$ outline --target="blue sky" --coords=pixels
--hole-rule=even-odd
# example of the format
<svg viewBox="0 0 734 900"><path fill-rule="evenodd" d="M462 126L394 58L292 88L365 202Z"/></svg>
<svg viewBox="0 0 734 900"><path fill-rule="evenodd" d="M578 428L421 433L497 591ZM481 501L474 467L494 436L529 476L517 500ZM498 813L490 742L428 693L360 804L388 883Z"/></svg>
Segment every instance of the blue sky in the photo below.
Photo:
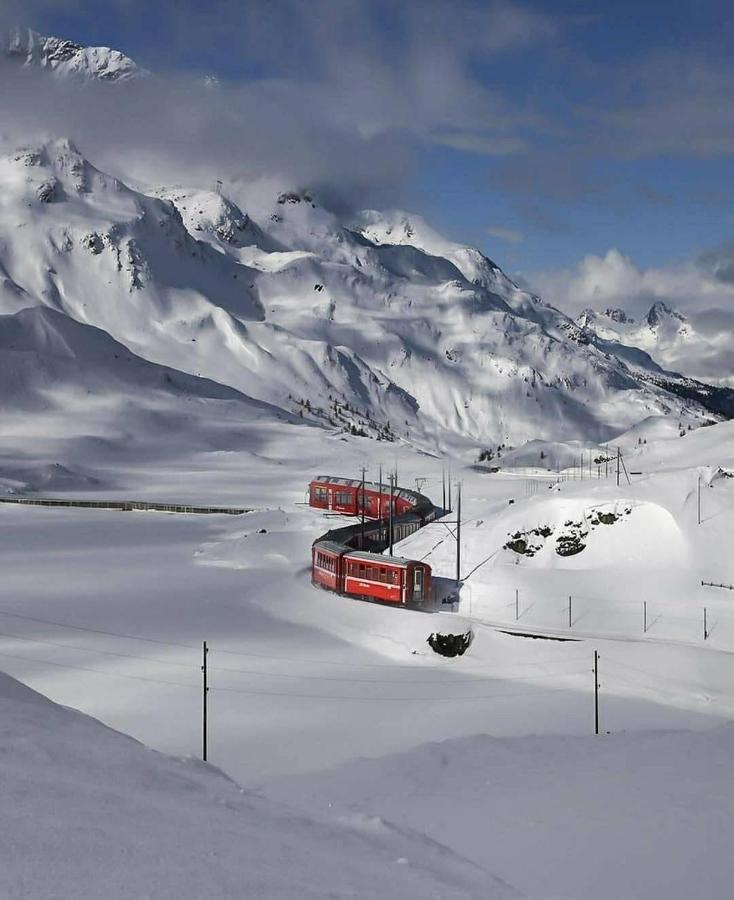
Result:
<svg viewBox="0 0 734 900"><path fill-rule="evenodd" d="M731 56L734 20L731 3L688 0L503 2L424 0L399 4L385 0L269 0L203 3L192 0L113 0L103 3L67 2L20 4L37 28L85 43L115 46L154 71L175 74L215 74L223 83L245 87L249 93L274 89L292 119L308 118L328 133L331 144L364 168L361 188L368 200L394 203L423 213L440 230L480 247L510 271L525 273L573 267L586 255L600 256L615 247L642 269L681 265L731 240L733 224L734 66ZM255 123L261 136L274 126L266 112ZM287 142L308 141L307 127ZM348 172L339 171L342 184L350 180Z"/></svg>

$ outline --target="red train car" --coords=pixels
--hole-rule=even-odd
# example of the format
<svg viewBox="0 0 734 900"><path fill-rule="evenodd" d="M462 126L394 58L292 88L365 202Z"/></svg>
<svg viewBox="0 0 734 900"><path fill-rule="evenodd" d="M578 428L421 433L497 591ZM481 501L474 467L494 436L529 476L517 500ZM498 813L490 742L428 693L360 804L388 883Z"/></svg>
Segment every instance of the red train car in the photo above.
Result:
<svg viewBox="0 0 734 900"><path fill-rule="evenodd" d="M350 551L341 558L341 565L343 572L343 592L347 594L394 603L406 604L411 603L420 604L431 595L431 569L427 564L398 557L386 557L381 555L359 551Z"/></svg>
<svg viewBox="0 0 734 900"><path fill-rule="evenodd" d="M346 546L330 541L320 541L312 547L312 582L330 590L341 593L343 589L342 567L342 557L349 551Z"/></svg>
<svg viewBox="0 0 734 900"><path fill-rule="evenodd" d="M389 516L390 506L390 491L388 483L383 484L381 494L379 485L367 482L363 486L361 481L330 476L320 476L309 483L309 506L350 515L361 515L363 506L366 518L383 518ZM395 488L392 495L393 515L400 515L414 508L420 496L412 491L401 488Z"/></svg>
<svg viewBox="0 0 734 900"><path fill-rule="evenodd" d="M381 550L389 545L387 520L391 518L393 539L399 541L435 518L435 510L429 499L416 492L396 487L390 494L389 486L330 476L320 476L309 484L309 506L356 517L381 521L339 527L326 533L312 545L312 582L328 590L360 598L398 604L421 604L431 597L431 567L425 563L354 548L367 547L373 550Z"/></svg>

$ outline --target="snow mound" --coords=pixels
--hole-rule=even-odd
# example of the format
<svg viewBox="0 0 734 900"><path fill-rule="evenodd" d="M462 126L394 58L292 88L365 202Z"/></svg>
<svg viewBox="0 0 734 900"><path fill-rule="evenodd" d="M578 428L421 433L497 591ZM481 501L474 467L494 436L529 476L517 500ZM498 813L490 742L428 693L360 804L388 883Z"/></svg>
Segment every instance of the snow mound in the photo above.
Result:
<svg viewBox="0 0 734 900"><path fill-rule="evenodd" d="M0 892L5 897L29 896L42 900L60 896L122 898L149 896L182 900L204 896L293 898L335 896L378 897L516 898L520 895L481 868L410 829L397 829L387 821L371 828L358 819L321 824L280 804L244 792L218 770L196 761L168 758L80 713L57 705L0 672L0 755L4 761L0 796L3 812L4 863L0 872Z"/></svg>
<svg viewBox="0 0 734 900"><path fill-rule="evenodd" d="M507 525L506 560L535 567L585 569L638 566L643 567L685 567L688 556L687 543L674 517L667 509L656 503L618 499L608 502L590 497L564 497L552 496L504 518ZM514 540L520 542L516 549L507 546Z"/></svg>

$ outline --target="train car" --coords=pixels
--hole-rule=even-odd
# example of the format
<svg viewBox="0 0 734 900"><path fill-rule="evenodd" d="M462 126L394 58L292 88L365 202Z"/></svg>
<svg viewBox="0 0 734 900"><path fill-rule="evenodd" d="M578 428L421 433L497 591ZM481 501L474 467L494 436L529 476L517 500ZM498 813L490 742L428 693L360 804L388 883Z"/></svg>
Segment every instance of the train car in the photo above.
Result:
<svg viewBox="0 0 734 900"><path fill-rule="evenodd" d="M402 488L394 488L391 497L389 485L385 483L381 485L370 482L363 483L357 479L349 479L332 476L320 476L309 483L309 506L350 515L361 515L363 507L366 519L389 517L391 502L393 515L401 515L420 507L433 510L432 504L422 494Z"/></svg>
<svg viewBox="0 0 734 900"><path fill-rule="evenodd" d="M342 558L348 551L347 546L331 541L317 541L312 548L312 583L319 585L327 589L341 593L343 589L343 571Z"/></svg>
<svg viewBox="0 0 734 900"><path fill-rule="evenodd" d="M357 515L357 495L359 482L355 483L347 480L327 477L320 477L309 484L309 505L313 507L341 513L348 515Z"/></svg>
<svg viewBox="0 0 734 900"><path fill-rule="evenodd" d="M340 560L343 571L343 593L366 599L374 599L397 604L421 604L431 596L431 569L427 564L398 557L386 557L380 554L357 551L348 551Z"/></svg>
<svg viewBox="0 0 734 900"><path fill-rule="evenodd" d="M428 497L413 491L381 485L332 476L319 476L309 484L309 506L360 518L356 524L340 526L328 531L314 542L312 550L312 582L326 589L351 596L396 604L421 604L431 597L431 568L427 564L402 558L382 555L381 551L410 535L435 518L436 511Z"/></svg>

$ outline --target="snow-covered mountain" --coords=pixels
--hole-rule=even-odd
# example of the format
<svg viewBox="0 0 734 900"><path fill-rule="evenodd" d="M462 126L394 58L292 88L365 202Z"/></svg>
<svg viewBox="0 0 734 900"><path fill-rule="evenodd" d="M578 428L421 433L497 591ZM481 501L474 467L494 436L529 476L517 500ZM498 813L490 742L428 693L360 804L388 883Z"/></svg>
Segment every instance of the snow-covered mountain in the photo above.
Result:
<svg viewBox="0 0 734 900"><path fill-rule="evenodd" d="M580 327L592 331L601 338L645 350L658 363L667 369L683 371L696 377L702 377L701 373L720 369L711 362L720 359L729 350L730 335L727 329L719 329L714 333L709 329L698 328L696 318L687 316L662 301L656 301L642 318L635 319L622 309L607 309L603 312L590 309L583 310L576 320ZM732 382L725 371L722 375L721 384Z"/></svg>
<svg viewBox="0 0 734 900"><path fill-rule="evenodd" d="M85 79L97 79L107 81L123 81L143 75L145 71L129 58L119 51L105 47L85 47L72 41L42 35L29 28L17 27L4 32L0 31L0 57L27 67L39 67L62 77L70 76Z"/></svg>
<svg viewBox="0 0 734 900"><path fill-rule="evenodd" d="M104 331L139 357L161 366L204 377L318 425L431 448L520 443L532 438L601 440L655 414L697 418L733 409L730 398L664 371L646 353L623 346L617 335L591 331L522 289L480 251L447 241L417 216L371 210L343 220L306 190L276 191L252 213L241 201L248 193L237 181L224 194L190 187L133 186L98 169L68 137L17 147L0 158L0 313L10 314L40 305ZM79 70L42 63L60 42L27 34L25 59L46 65L62 76ZM90 68L90 77L108 78L107 69ZM81 59L97 58L80 49Z"/></svg>

